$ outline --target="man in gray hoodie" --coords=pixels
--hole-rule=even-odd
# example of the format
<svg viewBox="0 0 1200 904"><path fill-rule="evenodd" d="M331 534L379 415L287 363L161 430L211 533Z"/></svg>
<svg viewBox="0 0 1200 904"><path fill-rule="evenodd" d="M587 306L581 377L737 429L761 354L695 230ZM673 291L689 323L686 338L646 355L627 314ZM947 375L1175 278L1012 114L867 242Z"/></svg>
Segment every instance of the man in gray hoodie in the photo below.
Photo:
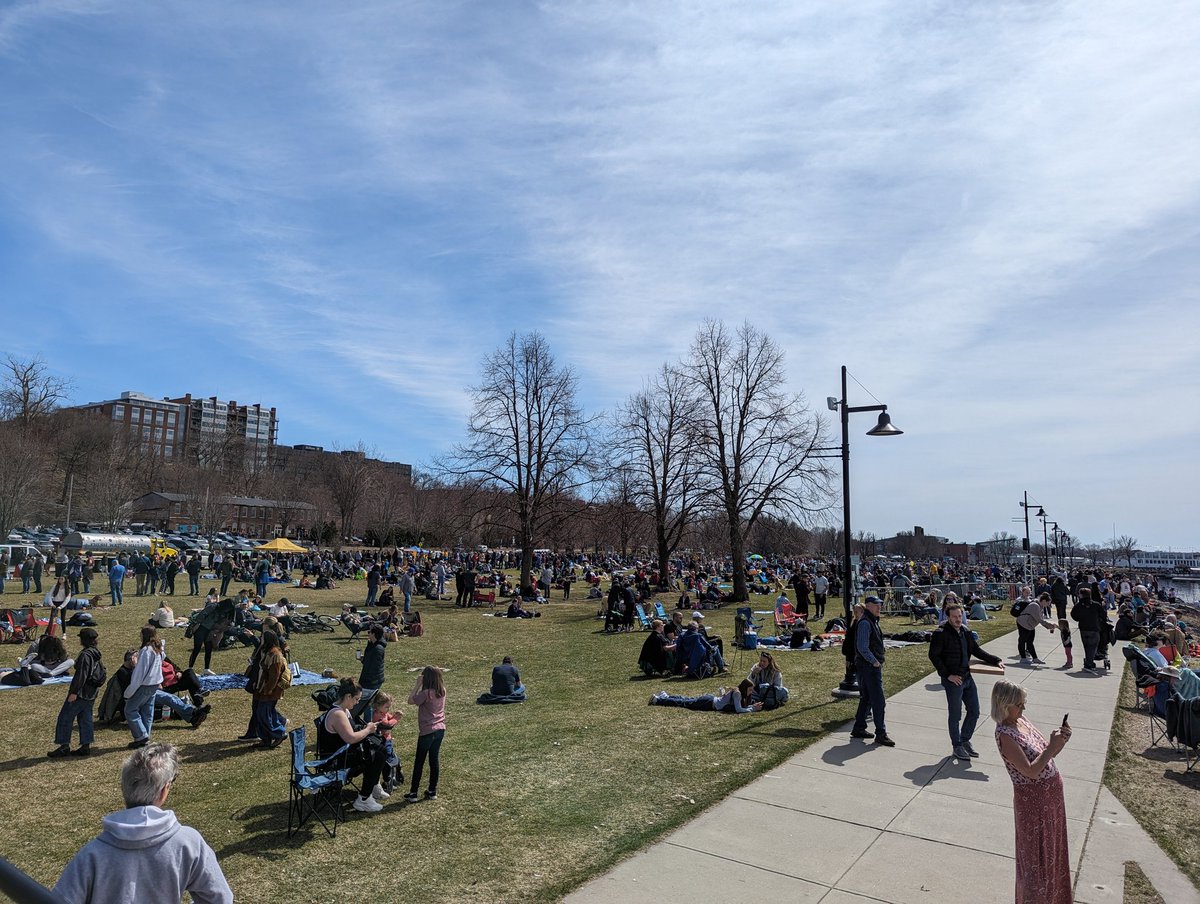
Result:
<svg viewBox="0 0 1200 904"><path fill-rule="evenodd" d="M162 809L179 770L179 761L173 745L151 743L128 756L121 770L122 793L127 809L102 817L102 833L82 848L68 864L53 890L70 904L98 904L121 901L178 901L189 891L195 904L232 904L234 898L213 851L195 829L180 824L173 811Z"/></svg>

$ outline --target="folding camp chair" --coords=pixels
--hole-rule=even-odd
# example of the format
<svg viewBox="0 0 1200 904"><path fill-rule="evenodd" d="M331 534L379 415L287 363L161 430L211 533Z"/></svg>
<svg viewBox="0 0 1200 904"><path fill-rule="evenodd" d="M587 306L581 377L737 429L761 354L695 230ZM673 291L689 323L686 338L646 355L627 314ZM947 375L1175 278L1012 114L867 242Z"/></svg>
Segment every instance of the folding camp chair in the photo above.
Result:
<svg viewBox="0 0 1200 904"><path fill-rule="evenodd" d="M665 624L669 619L661 602L655 600L654 607L656 617L664 621Z"/></svg>
<svg viewBox="0 0 1200 904"><path fill-rule="evenodd" d="M790 632L793 627L799 619L799 615L795 611L790 602L777 605L774 611L774 623L777 634L785 631Z"/></svg>
<svg viewBox="0 0 1200 904"><path fill-rule="evenodd" d="M647 630L651 628L651 621L646 614L643 606L640 602L635 605L635 611L638 621L642 628Z"/></svg>
<svg viewBox="0 0 1200 904"><path fill-rule="evenodd" d="M1155 663L1146 656L1144 652L1131 643L1122 648L1122 652L1132 668L1135 681L1134 689L1135 695L1134 705L1135 709L1148 711L1153 709L1153 699L1159 680Z"/></svg>
<svg viewBox="0 0 1200 904"><path fill-rule="evenodd" d="M289 793L288 838L294 836L310 817L315 817L330 838L336 837L338 823L342 821L341 789L348 781L348 770L344 768L329 769L330 764L345 756L350 747L346 744L330 756L316 760L306 760L306 731L303 726L289 732L292 753Z"/></svg>
<svg viewBox="0 0 1200 904"><path fill-rule="evenodd" d="M735 615L735 645L741 646L746 631L752 631L757 634L759 626L753 619L753 611L751 607L746 606L737 608Z"/></svg>

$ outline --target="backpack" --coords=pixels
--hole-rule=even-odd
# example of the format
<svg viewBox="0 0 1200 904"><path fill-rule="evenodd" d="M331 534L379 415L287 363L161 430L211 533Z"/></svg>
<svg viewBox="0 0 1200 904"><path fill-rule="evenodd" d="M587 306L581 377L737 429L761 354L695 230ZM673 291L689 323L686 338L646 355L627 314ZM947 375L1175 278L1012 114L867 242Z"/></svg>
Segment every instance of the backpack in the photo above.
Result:
<svg viewBox="0 0 1200 904"><path fill-rule="evenodd" d="M1023 601L1019 600L1014 602L1010 609L1010 614L1014 617L1018 617L1024 609L1027 604Z"/></svg>
<svg viewBox="0 0 1200 904"><path fill-rule="evenodd" d="M314 691L309 695L317 705L319 710L324 713L337 704L338 698L338 684L332 684Z"/></svg>
<svg viewBox="0 0 1200 904"><path fill-rule="evenodd" d="M87 676L84 683L84 691L94 696L106 683L108 678L106 669L98 654L90 674Z"/></svg>

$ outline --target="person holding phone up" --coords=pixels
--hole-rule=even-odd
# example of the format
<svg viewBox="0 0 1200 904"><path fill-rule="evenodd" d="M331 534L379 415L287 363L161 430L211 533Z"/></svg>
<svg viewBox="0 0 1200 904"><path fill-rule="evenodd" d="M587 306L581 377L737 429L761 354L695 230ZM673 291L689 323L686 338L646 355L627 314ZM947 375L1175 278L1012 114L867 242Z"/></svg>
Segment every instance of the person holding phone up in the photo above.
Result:
<svg viewBox="0 0 1200 904"><path fill-rule="evenodd" d="M996 724L996 741L1014 788L1014 817L1016 836L1016 862L1015 904L1069 904L1073 901L1067 833L1063 781L1053 758L1064 748L1072 733L1066 715L1060 728L1053 730L1048 741L1024 716L1027 694L1025 688L1000 679L993 688L991 715Z"/></svg>

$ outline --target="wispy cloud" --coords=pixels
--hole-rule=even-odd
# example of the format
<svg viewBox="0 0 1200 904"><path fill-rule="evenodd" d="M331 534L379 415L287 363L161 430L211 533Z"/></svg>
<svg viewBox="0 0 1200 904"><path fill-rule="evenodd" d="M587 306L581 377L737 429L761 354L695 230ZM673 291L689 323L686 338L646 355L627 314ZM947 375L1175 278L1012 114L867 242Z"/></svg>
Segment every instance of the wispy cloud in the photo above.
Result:
<svg viewBox="0 0 1200 904"><path fill-rule="evenodd" d="M701 317L751 318L788 349L791 381L817 399L834 392L838 364L845 363L905 421L906 438L862 453L854 518L883 534L916 523L952 536L988 535L1011 515L1011 497L1027 486L1050 500L1060 487L1078 533L1128 518L1131 531L1183 545L1199 493L1176 474L1176 450L1200 438L1177 408L1200 388L1200 368L1186 339L1200 326L1196 295L1200 136L1199 26L1189 3L1167 1L1148 13L1114 1L969 6L877 0L852 6L830 2L697 7L693 4L372 4L204 5L15 4L0 13L0 77L14 89L0 133L0 224L36 251L14 269L10 285L65 313L85 304L116 317L136 303L144 327L220 353L222 383L280 406L285 423L344 444L363 438L386 453L418 461L457 438L480 357L513 329L544 329L562 358L580 367L590 405L612 405L664 359L683 354ZM216 382L168 343L112 377L139 389L139 366L189 389Z"/></svg>

